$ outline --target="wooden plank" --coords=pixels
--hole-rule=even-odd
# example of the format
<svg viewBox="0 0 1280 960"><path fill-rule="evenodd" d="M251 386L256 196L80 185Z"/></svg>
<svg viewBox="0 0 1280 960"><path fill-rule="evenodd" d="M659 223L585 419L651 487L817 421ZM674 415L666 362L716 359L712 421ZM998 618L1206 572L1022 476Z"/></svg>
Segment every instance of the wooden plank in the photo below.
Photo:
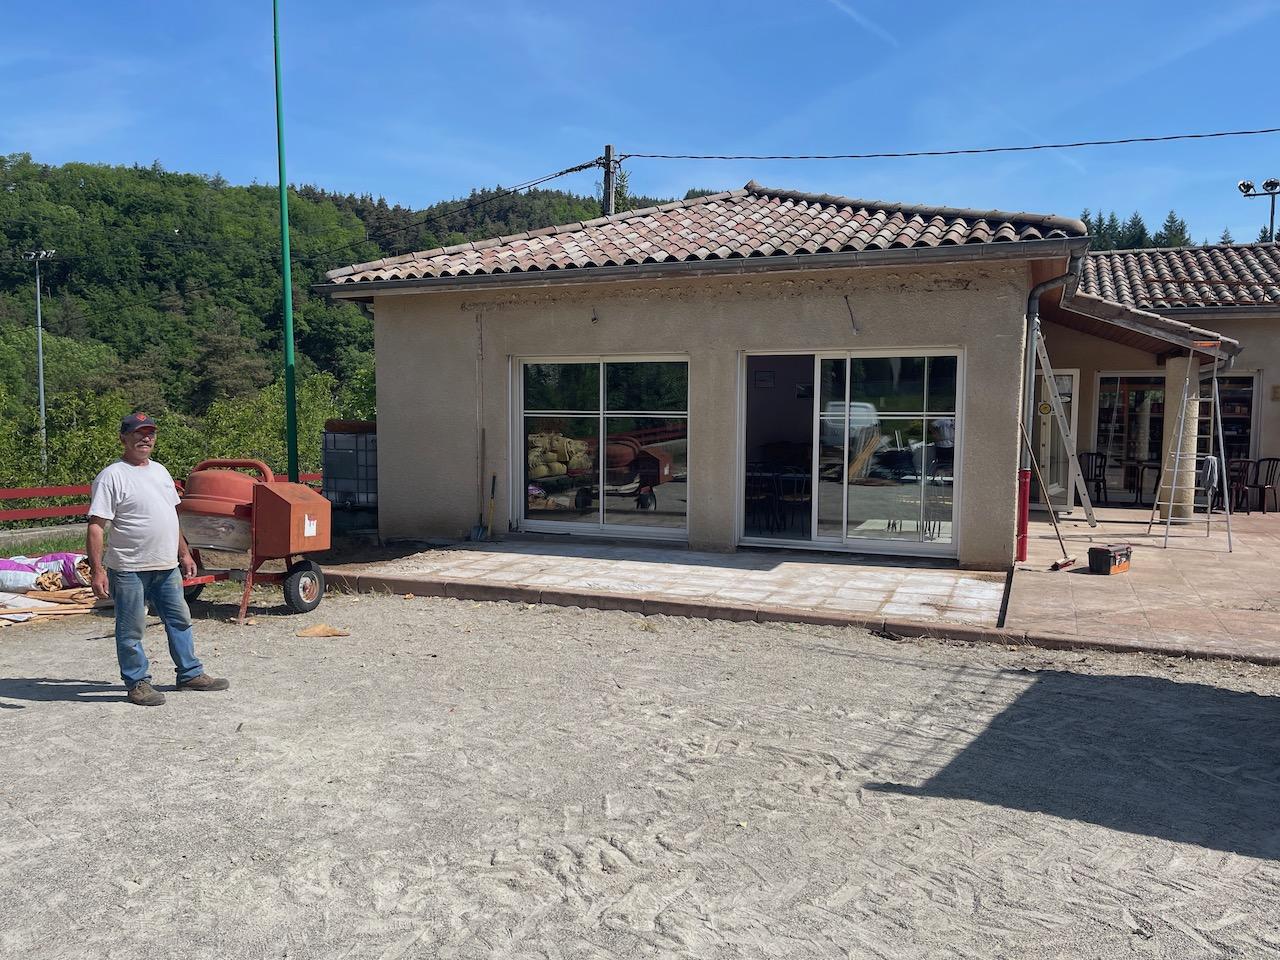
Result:
<svg viewBox="0 0 1280 960"><path fill-rule="evenodd" d="M80 605L74 607L56 606L17 608L0 607L0 616L7 616L29 614L45 616L64 615L69 615L92 612L95 608L91 605L84 606Z"/></svg>

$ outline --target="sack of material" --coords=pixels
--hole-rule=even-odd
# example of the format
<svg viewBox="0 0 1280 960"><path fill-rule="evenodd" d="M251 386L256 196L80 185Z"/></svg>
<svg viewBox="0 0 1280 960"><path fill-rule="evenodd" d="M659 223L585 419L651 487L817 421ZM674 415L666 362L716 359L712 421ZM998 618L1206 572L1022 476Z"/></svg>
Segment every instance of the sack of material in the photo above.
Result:
<svg viewBox="0 0 1280 960"><path fill-rule="evenodd" d="M15 560L0 558L0 591L20 593L35 589L36 579L40 572L34 565Z"/></svg>

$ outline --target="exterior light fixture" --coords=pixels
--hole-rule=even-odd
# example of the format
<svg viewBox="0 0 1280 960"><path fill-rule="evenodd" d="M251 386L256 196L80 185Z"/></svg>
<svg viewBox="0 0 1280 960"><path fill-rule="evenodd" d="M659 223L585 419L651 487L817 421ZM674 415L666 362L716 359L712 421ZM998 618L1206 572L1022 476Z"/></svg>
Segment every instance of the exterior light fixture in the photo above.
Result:
<svg viewBox="0 0 1280 960"><path fill-rule="evenodd" d="M1276 240L1275 227L1275 214L1276 198L1280 191L1280 178L1271 177L1263 181L1261 191L1257 190L1252 180L1242 180L1238 182L1237 188L1245 198L1260 198L1265 197L1270 200L1270 218L1267 233L1268 240L1272 241Z"/></svg>

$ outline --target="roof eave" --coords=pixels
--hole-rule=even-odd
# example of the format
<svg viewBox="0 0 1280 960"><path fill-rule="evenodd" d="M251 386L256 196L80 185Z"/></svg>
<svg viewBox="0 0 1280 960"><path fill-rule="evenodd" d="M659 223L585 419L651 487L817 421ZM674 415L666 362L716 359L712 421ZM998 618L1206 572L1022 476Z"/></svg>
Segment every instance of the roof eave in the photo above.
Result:
<svg viewBox="0 0 1280 960"><path fill-rule="evenodd" d="M609 267L593 267L548 271L315 284L313 291L338 299L363 299L375 295L439 292L458 289L543 287L705 276L732 276L843 268L879 267L1044 259L1082 254L1088 246L1088 237L1075 237L990 243L852 251L836 253L670 262Z"/></svg>
<svg viewBox="0 0 1280 960"><path fill-rule="evenodd" d="M1180 307L1158 307L1145 308L1164 317L1174 318L1222 320L1261 318L1272 318L1280 316L1280 302L1269 304L1258 304Z"/></svg>
<svg viewBox="0 0 1280 960"><path fill-rule="evenodd" d="M1062 309L1127 329L1182 348L1211 355L1215 352L1196 345L1205 341L1221 342L1221 355L1236 356L1243 350L1239 342L1214 331L1192 325L1158 314L1091 295L1075 289L1063 297L1061 305Z"/></svg>

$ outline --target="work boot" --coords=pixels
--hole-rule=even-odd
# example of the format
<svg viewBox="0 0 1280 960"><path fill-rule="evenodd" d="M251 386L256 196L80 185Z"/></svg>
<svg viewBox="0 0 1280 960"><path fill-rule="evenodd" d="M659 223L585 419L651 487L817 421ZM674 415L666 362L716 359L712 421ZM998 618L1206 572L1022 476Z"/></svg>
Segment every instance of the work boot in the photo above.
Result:
<svg viewBox="0 0 1280 960"><path fill-rule="evenodd" d="M154 689L148 681L141 681L128 690L127 699L135 705L148 706L156 706L164 704L166 699L164 694Z"/></svg>
<svg viewBox="0 0 1280 960"><path fill-rule="evenodd" d="M224 678L214 678L206 674L201 674L189 680L178 683L177 690L199 691L203 692L227 690L230 682Z"/></svg>

